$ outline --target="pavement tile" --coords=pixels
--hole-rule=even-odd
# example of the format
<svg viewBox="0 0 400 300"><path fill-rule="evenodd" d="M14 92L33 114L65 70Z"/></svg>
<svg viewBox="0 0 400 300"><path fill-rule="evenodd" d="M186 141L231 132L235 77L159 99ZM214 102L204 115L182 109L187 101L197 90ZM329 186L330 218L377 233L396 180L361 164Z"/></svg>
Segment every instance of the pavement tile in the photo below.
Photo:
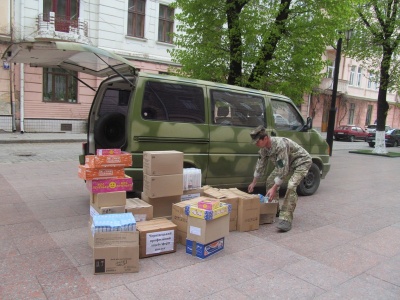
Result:
<svg viewBox="0 0 400 300"><path fill-rule="evenodd" d="M63 247L78 244L87 244L88 242L88 228L86 227L84 228L75 228L62 231L59 231L50 233L51 236L54 240L59 246L59 247Z"/></svg>
<svg viewBox="0 0 400 300"><path fill-rule="evenodd" d="M87 265L92 265L93 261L93 257L92 255L93 251L92 249L87 242L83 244L75 244L67 246L61 248L71 261L74 265L76 267Z"/></svg>
<svg viewBox="0 0 400 300"><path fill-rule="evenodd" d="M48 219L41 220L41 223L46 230L46 231L50 233L55 232L81 228L87 228L88 226L89 215L77 215L77 216L63 217ZM87 211L88 209L88 205L86 205Z"/></svg>
<svg viewBox="0 0 400 300"><path fill-rule="evenodd" d="M336 247L330 249L326 249L324 252L314 253L309 254L308 257L320 263L350 275L355 276L360 274L377 265L386 259L386 257L363 249L355 246L351 244L347 244Z"/></svg>
<svg viewBox="0 0 400 300"><path fill-rule="evenodd" d="M124 299L139 300L140 298L135 297L135 296L126 286L122 285L111 289L99 292L98 293L99 298L102 299L106 300L113 299Z"/></svg>
<svg viewBox="0 0 400 300"><path fill-rule="evenodd" d="M241 300L245 300L252 299L252 298L240 292L235 288L234 287L230 287L228 288L223 290L215 293L211 295L201 298L203 300L224 300L228 299Z"/></svg>
<svg viewBox="0 0 400 300"><path fill-rule="evenodd" d="M7 231L8 236L11 237L26 237L43 234L47 233L46 229L44 227L39 221L35 220L36 221L29 222L25 222L16 224L6 225L5 227Z"/></svg>
<svg viewBox="0 0 400 300"><path fill-rule="evenodd" d="M2 258L6 258L16 256L17 256L21 253L18 250L18 249L11 238L3 238L1 239L0 240L0 257ZM2 265L2 264L0 265L1 267Z"/></svg>
<svg viewBox="0 0 400 300"><path fill-rule="evenodd" d="M48 202L49 203L33 205L29 206L30 209L35 216L39 219L57 218L74 216L78 215L74 210L70 208L67 204L61 205Z"/></svg>
<svg viewBox="0 0 400 300"><path fill-rule="evenodd" d="M13 281L6 284L0 283L0 299L5 300L16 300L14 299L23 300L33 300L31 299L39 300L43 299L44 300L48 299L44 293L41 286L35 277L31 280L19 281Z"/></svg>
<svg viewBox="0 0 400 300"><path fill-rule="evenodd" d="M299 254L306 256L308 256L313 253L317 253L325 251L339 245L341 245L358 237L358 236L347 231L336 228L331 225L318 228L281 239L277 243L283 247L286 247Z"/></svg>
<svg viewBox="0 0 400 300"><path fill-rule="evenodd" d="M365 278L365 276L359 276L361 277L356 277L349 280L329 291L325 293L314 298L320 300L334 300L353 299L374 300L378 299L393 300L399 299L399 291L394 290L393 287L388 288L388 284L373 278Z"/></svg>
<svg viewBox="0 0 400 300"><path fill-rule="evenodd" d="M277 269L276 271L271 272L264 275L237 285L234 287L239 291L252 299L297 299L312 299L324 292L322 289L302 280L297 277Z"/></svg>
<svg viewBox="0 0 400 300"><path fill-rule="evenodd" d="M361 238L354 241L354 245L378 254L383 255L390 257L400 254L400 238L399 240L400 232L400 228L395 226L390 226L374 232Z"/></svg>
<svg viewBox="0 0 400 300"><path fill-rule="evenodd" d="M400 255L397 255L389 260L385 261L370 269L366 271L366 273L382 280L386 282L392 283L400 288Z"/></svg>
<svg viewBox="0 0 400 300"><path fill-rule="evenodd" d="M290 264L283 267L282 270L291 274L299 278L325 290L329 290L353 277L340 271L318 262L310 259L304 259L294 263Z"/></svg>
<svg viewBox="0 0 400 300"><path fill-rule="evenodd" d="M42 251L47 250L54 249L59 247L48 233L43 234L35 235L30 236L18 237L13 238L13 242L15 246L18 250L20 254L24 254Z"/></svg>
<svg viewBox="0 0 400 300"><path fill-rule="evenodd" d="M85 280L76 268L70 268L37 276L38 280L42 287L47 299L64 299L68 300L93 293L93 291L90 286Z"/></svg>

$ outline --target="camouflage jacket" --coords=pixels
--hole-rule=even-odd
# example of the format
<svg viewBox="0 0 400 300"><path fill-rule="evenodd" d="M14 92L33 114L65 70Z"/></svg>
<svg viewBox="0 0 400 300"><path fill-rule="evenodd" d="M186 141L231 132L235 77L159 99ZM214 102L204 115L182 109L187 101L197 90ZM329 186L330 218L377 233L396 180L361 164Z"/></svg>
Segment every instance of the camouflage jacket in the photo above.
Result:
<svg viewBox="0 0 400 300"><path fill-rule="evenodd" d="M282 182L283 178L289 174L290 170L295 168L307 162L310 162L312 159L308 152L303 148L299 145L293 141L287 138L281 137L270 137L271 141L271 148L261 148L259 151L259 158L257 162L254 174L254 177L257 178L261 177L265 172L268 160L275 166L274 172L276 175L275 181L279 186Z"/></svg>

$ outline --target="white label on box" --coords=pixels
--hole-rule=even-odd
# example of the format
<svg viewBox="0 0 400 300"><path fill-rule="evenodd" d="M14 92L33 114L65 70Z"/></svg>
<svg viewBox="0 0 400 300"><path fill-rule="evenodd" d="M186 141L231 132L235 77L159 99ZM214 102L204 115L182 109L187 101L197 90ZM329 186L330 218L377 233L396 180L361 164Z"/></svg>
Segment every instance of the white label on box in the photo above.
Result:
<svg viewBox="0 0 400 300"><path fill-rule="evenodd" d="M99 214L90 204L90 216L92 217L96 215L100 215Z"/></svg>
<svg viewBox="0 0 400 300"><path fill-rule="evenodd" d="M189 230L191 234L199 236L201 236L201 228L193 226L190 226Z"/></svg>
<svg viewBox="0 0 400 300"><path fill-rule="evenodd" d="M146 219L147 215L145 214L134 214L134 219L135 217L136 222L145 221L146 221Z"/></svg>
<svg viewBox="0 0 400 300"><path fill-rule="evenodd" d="M174 230L169 230L165 231L147 233L146 236L146 255L160 253L174 250Z"/></svg>
<svg viewBox="0 0 400 300"><path fill-rule="evenodd" d="M191 194L183 195L181 197L181 201L185 201L188 200L198 197L202 196L199 194L201 193L193 193L195 194Z"/></svg>

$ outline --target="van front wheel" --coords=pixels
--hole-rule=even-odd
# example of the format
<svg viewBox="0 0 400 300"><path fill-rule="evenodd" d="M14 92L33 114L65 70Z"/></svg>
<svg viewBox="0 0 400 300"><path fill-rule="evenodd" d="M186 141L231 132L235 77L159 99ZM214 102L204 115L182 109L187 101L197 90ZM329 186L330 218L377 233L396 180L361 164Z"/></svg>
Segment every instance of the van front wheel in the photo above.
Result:
<svg viewBox="0 0 400 300"><path fill-rule="evenodd" d="M111 113L101 116L96 122L94 130L95 138L96 142L100 147L105 148L121 148L125 143L125 116L121 113Z"/></svg>
<svg viewBox="0 0 400 300"><path fill-rule="evenodd" d="M320 182L320 170L318 166L314 163L312 163L312 164L308 172L308 173L302 181L297 188L297 193L300 195L305 196L309 196L315 193L317 190L319 186Z"/></svg>

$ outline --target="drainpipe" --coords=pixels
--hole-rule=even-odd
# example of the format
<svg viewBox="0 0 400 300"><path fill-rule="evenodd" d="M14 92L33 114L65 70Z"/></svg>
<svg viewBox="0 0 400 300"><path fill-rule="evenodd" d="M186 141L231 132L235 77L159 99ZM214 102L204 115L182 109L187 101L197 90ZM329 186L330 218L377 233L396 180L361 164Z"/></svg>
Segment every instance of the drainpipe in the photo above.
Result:
<svg viewBox="0 0 400 300"><path fill-rule="evenodd" d="M21 63L20 66L20 133L23 134L24 132L24 82L24 72L25 68L24 67L24 63ZM21 40L24 40L24 9L25 5L24 4L24 0L21 0L20 5L21 5L20 10L20 25L21 37L20 35Z"/></svg>
<svg viewBox="0 0 400 300"><path fill-rule="evenodd" d="M15 107L15 103L14 82L14 71L15 73L14 64L10 62L10 67L9 71L10 77L9 76L10 88L10 98L12 126L12 132L16 132L16 122ZM14 1L10 1L10 30L11 42L14 42L14 25L15 27L14 20Z"/></svg>

